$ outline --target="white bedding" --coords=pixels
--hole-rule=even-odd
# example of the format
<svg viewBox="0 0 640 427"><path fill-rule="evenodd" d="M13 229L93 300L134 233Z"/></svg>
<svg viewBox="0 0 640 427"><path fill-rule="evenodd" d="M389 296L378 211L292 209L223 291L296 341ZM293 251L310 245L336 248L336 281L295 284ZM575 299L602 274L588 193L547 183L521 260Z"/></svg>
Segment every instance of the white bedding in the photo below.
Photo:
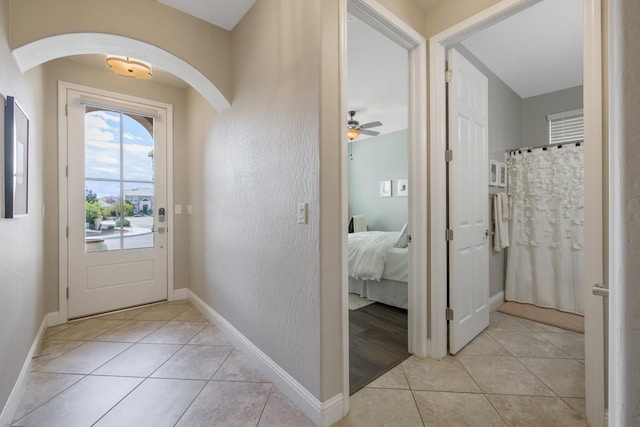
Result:
<svg viewBox="0 0 640 427"><path fill-rule="evenodd" d="M398 232L389 232L372 231L368 232L350 233L348 237L349 255L348 261L349 265L349 276L362 280L370 280L379 281L382 277L385 267L385 263L389 257L390 252L398 238Z"/></svg>
<svg viewBox="0 0 640 427"><path fill-rule="evenodd" d="M402 282L409 282L408 273L409 263L408 248L399 248L393 247L389 252L388 257L384 265L384 270L381 278Z"/></svg>

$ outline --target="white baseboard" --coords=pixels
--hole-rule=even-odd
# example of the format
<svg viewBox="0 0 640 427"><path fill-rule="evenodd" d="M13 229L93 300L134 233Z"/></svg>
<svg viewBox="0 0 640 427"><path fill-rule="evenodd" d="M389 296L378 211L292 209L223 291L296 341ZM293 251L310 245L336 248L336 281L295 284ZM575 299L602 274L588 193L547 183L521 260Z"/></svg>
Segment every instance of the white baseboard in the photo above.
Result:
<svg viewBox="0 0 640 427"><path fill-rule="evenodd" d="M187 288L182 288L178 289L173 290L173 297L169 300L172 301L186 299L188 298L188 292Z"/></svg>
<svg viewBox="0 0 640 427"><path fill-rule="evenodd" d="M47 323L46 327L51 327L66 323L68 321L67 317L63 315L59 312L51 312L46 315Z"/></svg>
<svg viewBox="0 0 640 427"><path fill-rule="evenodd" d="M44 317L21 369L20 373L8 399L0 415L0 427L10 426L17 411L24 395L26 384L31 368L32 359L36 352L47 328L59 313L47 313Z"/></svg>
<svg viewBox="0 0 640 427"><path fill-rule="evenodd" d="M213 323L220 328L235 346L264 374L312 421L319 427L328 427L340 420L343 416L344 399L341 393L322 403L282 368L265 354L232 325L199 297L190 290L187 290L189 300Z"/></svg>
<svg viewBox="0 0 640 427"><path fill-rule="evenodd" d="M490 305L490 311L493 311L505 302L504 295L504 291L501 291L496 294L491 297L490 297L489 301Z"/></svg>

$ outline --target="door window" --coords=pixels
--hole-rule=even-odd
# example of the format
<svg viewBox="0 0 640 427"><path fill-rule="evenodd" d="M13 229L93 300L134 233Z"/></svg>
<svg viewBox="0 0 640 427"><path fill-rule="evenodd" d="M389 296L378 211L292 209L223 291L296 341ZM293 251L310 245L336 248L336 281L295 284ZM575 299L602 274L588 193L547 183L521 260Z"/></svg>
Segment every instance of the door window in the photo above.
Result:
<svg viewBox="0 0 640 427"><path fill-rule="evenodd" d="M153 118L119 111L102 109L85 105L85 253L93 252L148 248L153 248L155 244L154 233L155 194L154 187L154 155Z"/></svg>

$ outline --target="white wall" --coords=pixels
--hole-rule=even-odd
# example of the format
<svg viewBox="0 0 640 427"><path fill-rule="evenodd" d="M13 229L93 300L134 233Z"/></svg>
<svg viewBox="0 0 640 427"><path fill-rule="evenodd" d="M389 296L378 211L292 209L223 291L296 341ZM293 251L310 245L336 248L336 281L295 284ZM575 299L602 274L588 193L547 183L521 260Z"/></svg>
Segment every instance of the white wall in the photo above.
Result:
<svg viewBox="0 0 640 427"><path fill-rule="evenodd" d="M403 130L395 132L361 140L357 139L349 143L349 217L356 215L365 215L367 219L368 229L379 231L400 231L408 219L408 197L398 197L397 190L397 179L408 179L408 130ZM380 197L380 183L384 180L392 180L392 197Z"/></svg>
<svg viewBox="0 0 640 427"><path fill-rule="evenodd" d="M40 101L43 95L41 67L34 69L23 75L18 69L10 53L7 40L8 24L8 1L2 0L0 4L0 95L5 96L14 96L30 119L28 217L14 219L4 219L4 177L0 178L1 185L0 244L0 412L5 405L45 314L44 263L44 230L42 213L43 199L43 167L45 160L43 137L43 107ZM4 142L4 106L0 115L0 136ZM0 158L3 159L3 149Z"/></svg>
<svg viewBox="0 0 640 427"><path fill-rule="evenodd" d="M232 32L234 84L234 101L231 107L215 116L193 92L189 94L191 181L190 199L194 206L190 247L192 255L190 289L219 313L252 342L314 395L320 399L319 208L318 141L319 133L320 1L279 0L275 1L258 1ZM309 224L296 224L296 206L301 201L309 204Z"/></svg>
<svg viewBox="0 0 640 427"><path fill-rule="evenodd" d="M173 105L174 143L174 204L187 204L188 185L187 142L185 135L185 109L186 89L156 83L152 80L146 81L120 77L109 71L107 67L101 68L91 66L67 59L59 59L44 64L46 85L43 100L45 111L46 140L44 149L47 160L44 166L45 182L45 201L47 216L45 225L47 300L47 312L58 311L59 274L58 269L58 176L57 158L58 80L95 88L168 103ZM188 218L185 214L174 216L174 289L186 288L189 280L188 263Z"/></svg>

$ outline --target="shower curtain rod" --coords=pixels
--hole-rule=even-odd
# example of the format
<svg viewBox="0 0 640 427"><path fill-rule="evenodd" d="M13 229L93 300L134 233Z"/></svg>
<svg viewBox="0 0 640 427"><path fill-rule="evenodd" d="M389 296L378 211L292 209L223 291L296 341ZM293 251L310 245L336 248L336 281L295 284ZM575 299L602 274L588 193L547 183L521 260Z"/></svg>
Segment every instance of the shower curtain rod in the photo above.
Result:
<svg viewBox="0 0 640 427"><path fill-rule="evenodd" d="M506 153L510 154L514 152L518 152L520 153L523 151L530 152L534 149L541 149L545 150L550 147L562 148L563 145L576 144L577 147L584 143L584 140L578 140L576 141L568 142L564 143L550 144L535 146L529 147L525 147L505 150Z"/></svg>

